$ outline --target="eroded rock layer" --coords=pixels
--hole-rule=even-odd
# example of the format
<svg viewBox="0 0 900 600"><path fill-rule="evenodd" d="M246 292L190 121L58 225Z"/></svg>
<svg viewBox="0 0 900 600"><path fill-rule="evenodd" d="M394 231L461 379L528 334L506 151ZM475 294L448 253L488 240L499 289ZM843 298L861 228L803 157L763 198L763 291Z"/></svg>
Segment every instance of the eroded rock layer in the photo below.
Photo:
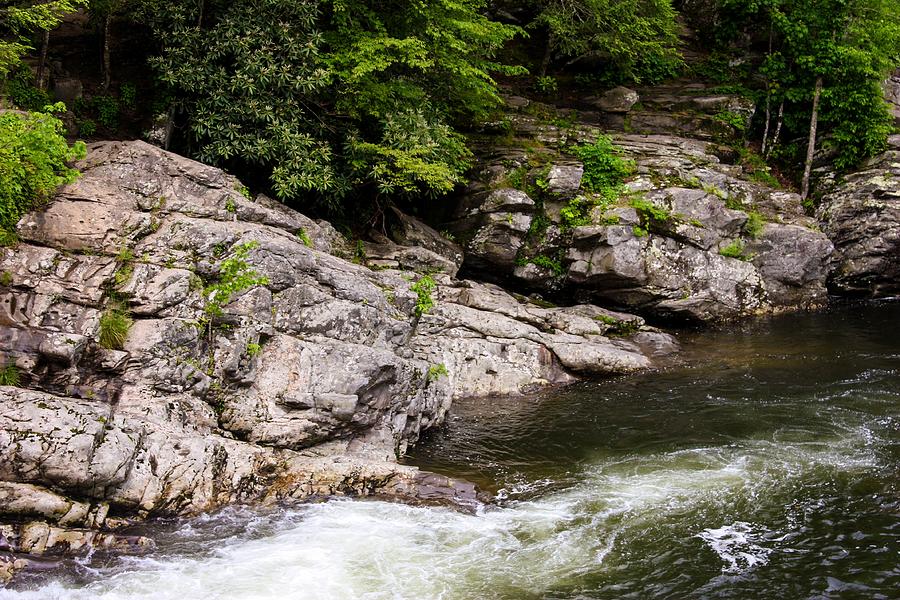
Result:
<svg viewBox="0 0 900 600"><path fill-rule="evenodd" d="M132 518L169 514L192 515L234 502L260 502L336 494L385 494L413 499L474 500L472 486L395 464L395 459L428 428L441 422L454 397L490 394L521 394L545 385L648 368L656 356L670 354L676 346L672 337L645 326L641 318L586 304L564 308L540 306L490 285L453 279L446 273L433 274L435 289L412 289L424 276L403 270L399 244L374 270L339 257L351 255L342 237L326 222L316 222L263 197L248 199L239 181L220 171L138 142L92 145L78 181L64 189L46 209L28 215L19 223L20 245L3 250L0 265L4 283L0 296L0 349L19 374L18 387L0 387L0 520L5 548L25 553L49 553L95 545L141 549L148 542L115 536L115 530ZM451 274L462 257L435 239L417 255L429 269L444 264ZM406 219L405 236L434 237L431 229ZM119 342L109 319L132 322Z"/></svg>

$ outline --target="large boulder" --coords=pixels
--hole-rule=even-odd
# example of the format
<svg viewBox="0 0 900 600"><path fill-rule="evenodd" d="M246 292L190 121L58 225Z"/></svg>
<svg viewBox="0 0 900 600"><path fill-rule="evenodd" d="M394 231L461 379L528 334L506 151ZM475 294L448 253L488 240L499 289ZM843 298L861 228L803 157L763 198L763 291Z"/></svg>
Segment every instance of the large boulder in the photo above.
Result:
<svg viewBox="0 0 900 600"><path fill-rule="evenodd" d="M519 135L562 146L563 152L549 150L524 156L511 147L506 155L493 148L484 157L479 178L460 199L455 219L447 225L465 245L467 265L488 278L583 301L606 303L661 319L681 321L713 321L775 311L815 307L827 302L825 280L833 245L804 212L798 195L751 181L740 165L728 164L718 157L719 147L697 140L661 135L617 135L614 140L624 158L634 161L635 172L616 201L595 196L580 185L584 168L563 153L567 143L593 141L600 132L578 124L564 131L548 127L517 129Z"/></svg>
<svg viewBox="0 0 900 600"><path fill-rule="evenodd" d="M890 150L867 162L861 170L845 177L842 182L823 196L818 206L817 215L823 230L833 242L836 249L834 266L829 283L836 293L858 296L885 297L900 294L900 136L892 136Z"/></svg>

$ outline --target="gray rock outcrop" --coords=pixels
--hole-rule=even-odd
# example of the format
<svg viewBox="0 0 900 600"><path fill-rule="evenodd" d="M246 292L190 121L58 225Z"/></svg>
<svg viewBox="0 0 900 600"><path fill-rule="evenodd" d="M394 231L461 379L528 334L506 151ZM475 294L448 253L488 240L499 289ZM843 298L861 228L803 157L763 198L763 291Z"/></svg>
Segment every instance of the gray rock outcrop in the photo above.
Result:
<svg viewBox="0 0 900 600"><path fill-rule="evenodd" d="M823 230L835 244L835 266L830 278L831 287L839 293L857 296L886 297L900 295L900 136L893 136L890 141L891 147L888 151L868 161L861 170L850 175L821 198L817 212Z"/></svg>
<svg viewBox="0 0 900 600"><path fill-rule="evenodd" d="M333 494L386 495L422 501L474 502L473 486L396 464L395 459L427 429L441 422L453 398L486 394L522 394L545 385L570 382L579 377L625 373L650 367L655 355L675 349L673 338L646 326L640 318L585 304L559 309L511 295L494 286L450 278L461 259L459 246L400 214L397 230L449 269L428 277L380 263L377 270L341 258L353 250L328 223L314 221L264 197L248 199L240 182L224 173L140 142L105 142L91 146L79 180L63 189L46 209L26 215L19 224L20 245L0 253L0 353L19 375L18 387L0 387L0 529L7 548L20 553L52 553L98 545L139 551L150 542L115 536L117 528L131 519L167 514L190 515L235 502L266 502ZM125 322L121 341L100 343Z"/></svg>
<svg viewBox="0 0 900 600"><path fill-rule="evenodd" d="M498 281L511 281L524 288L560 294L586 301L607 303L654 317L690 322L722 320L756 314L819 306L827 302L826 278L833 246L811 217L805 216L799 196L752 180L741 165L725 163L726 149L704 141L663 135L620 134L612 136L624 159L633 161L634 171L617 200L602 199L583 186L584 166L566 154L568 146L595 141L602 132L582 122L564 127L518 114L513 120L516 139L544 144L541 150L491 146L483 156L479 175L464 193L448 227L465 246L468 266Z"/></svg>

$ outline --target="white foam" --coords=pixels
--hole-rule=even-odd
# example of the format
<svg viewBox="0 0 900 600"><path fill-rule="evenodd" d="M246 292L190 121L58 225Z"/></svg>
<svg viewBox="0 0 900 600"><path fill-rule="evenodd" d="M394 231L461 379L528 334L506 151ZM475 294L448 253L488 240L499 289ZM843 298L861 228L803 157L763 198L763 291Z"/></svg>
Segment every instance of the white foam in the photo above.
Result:
<svg viewBox="0 0 900 600"><path fill-rule="evenodd" d="M237 514L249 523L243 532L223 526L223 539L209 541L202 532L203 523L181 529L199 551L126 560L80 588L54 581L35 591L0 591L0 598L85 600L282 599L443 599L495 597L503 589L506 597L538 596L577 580L580 575L641 558L628 545L639 545L650 530L665 545L665 536L683 536L683 522L747 499L767 497L816 469L869 469L874 460L866 429L858 428L836 440L778 442L754 440L722 447L694 448L665 453L599 460L582 474L581 484L528 501L509 501L507 507L488 507L475 516L442 508L414 507L382 502L331 501L267 516ZM769 559L775 534L749 522L739 521L696 534L723 560L723 573L738 573L764 565Z"/></svg>
<svg viewBox="0 0 900 600"><path fill-rule="evenodd" d="M765 547L759 543L766 530L760 526L739 521L722 527L706 529L696 536L704 540L725 564L722 568L722 572L726 574L737 574L744 573L756 567L767 564L773 549Z"/></svg>

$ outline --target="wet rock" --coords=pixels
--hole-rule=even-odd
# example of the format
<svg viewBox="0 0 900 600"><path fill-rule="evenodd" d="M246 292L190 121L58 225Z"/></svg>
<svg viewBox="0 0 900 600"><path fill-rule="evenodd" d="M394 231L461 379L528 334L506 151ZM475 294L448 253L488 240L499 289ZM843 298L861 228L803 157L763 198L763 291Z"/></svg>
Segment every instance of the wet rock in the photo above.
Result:
<svg viewBox="0 0 900 600"><path fill-rule="evenodd" d="M816 215L835 247L835 260L829 282L832 289L838 293L859 296L886 297L900 294L900 137L893 136L893 146L885 153L868 161L860 171L846 176L841 184L824 195L819 203Z"/></svg>
<svg viewBox="0 0 900 600"><path fill-rule="evenodd" d="M601 111L615 113L627 113L640 99L639 94L635 91L622 86L618 86L602 94L593 104Z"/></svg>

